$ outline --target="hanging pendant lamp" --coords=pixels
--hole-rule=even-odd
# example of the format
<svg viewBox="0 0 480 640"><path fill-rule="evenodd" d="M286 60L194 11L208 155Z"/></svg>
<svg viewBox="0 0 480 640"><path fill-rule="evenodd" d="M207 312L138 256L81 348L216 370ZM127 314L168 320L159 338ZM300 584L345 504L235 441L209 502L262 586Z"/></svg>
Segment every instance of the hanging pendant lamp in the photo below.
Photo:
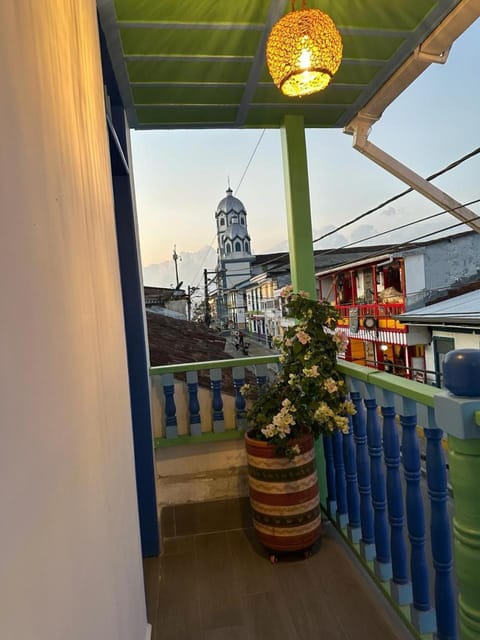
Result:
<svg viewBox="0 0 480 640"><path fill-rule="evenodd" d="M302 0L302 10L295 10L295 0L292 0L292 10L282 18L273 27L266 43L266 56L268 69L275 85L287 96L302 97L325 89L340 66L343 48L341 36L333 21L329 16L318 9L306 9L306 0Z"/></svg>

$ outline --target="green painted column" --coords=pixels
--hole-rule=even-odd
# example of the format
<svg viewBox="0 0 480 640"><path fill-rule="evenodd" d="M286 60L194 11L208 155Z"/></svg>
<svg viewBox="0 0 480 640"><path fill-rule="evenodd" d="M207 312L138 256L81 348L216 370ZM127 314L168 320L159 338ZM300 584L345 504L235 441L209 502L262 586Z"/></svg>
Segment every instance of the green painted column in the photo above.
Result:
<svg viewBox="0 0 480 640"><path fill-rule="evenodd" d="M480 349L459 349L448 353L443 364L444 384L450 393L441 392L434 397L436 423L448 434L450 476L455 506L453 526L455 567L458 589L458 617L461 640L478 640L480 636L480 505L479 496L480 474Z"/></svg>
<svg viewBox="0 0 480 640"><path fill-rule="evenodd" d="M281 132L287 216L287 221L291 277L294 291L302 290L308 292L312 299L316 299L316 290L311 216L308 173L304 120L303 116L285 116ZM322 439L316 441L316 454L317 468L321 505L327 508L326 466Z"/></svg>
<svg viewBox="0 0 480 640"><path fill-rule="evenodd" d="M302 290L307 291L314 299L316 296L315 275L313 253L313 243L310 202L306 146L304 122L303 116L285 116L284 123L281 129L282 150L286 199L288 235L292 284L295 291Z"/></svg>
<svg viewBox="0 0 480 640"><path fill-rule="evenodd" d="M463 640L474 640L480 638L480 513L478 496L479 492L478 488L480 475L480 440L462 440L449 436L449 454L450 478L454 491L455 515L453 521L455 565L460 592L458 603L459 610L460 636Z"/></svg>

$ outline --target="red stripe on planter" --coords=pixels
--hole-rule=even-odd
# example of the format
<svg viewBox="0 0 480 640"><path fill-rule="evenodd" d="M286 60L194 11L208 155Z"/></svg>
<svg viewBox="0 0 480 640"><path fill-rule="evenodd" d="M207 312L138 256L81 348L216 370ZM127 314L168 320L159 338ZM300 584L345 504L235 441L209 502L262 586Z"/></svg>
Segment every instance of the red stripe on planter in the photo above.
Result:
<svg viewBox="0 0 480 640"><path fill-rule="evenodd" d="M265 504L279 506L296 504L308 501L314 498L318 493L318 487L316 483L313 486L305 490L299 492L288 494L271 494L258 491L254 489L250 488L250 495L252 499Z"/></svg>

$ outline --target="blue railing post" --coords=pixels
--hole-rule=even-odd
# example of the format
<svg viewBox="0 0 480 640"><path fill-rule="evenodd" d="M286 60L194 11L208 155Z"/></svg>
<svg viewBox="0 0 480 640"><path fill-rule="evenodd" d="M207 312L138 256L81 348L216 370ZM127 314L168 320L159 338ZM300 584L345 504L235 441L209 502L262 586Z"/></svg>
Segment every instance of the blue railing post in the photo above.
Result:
<svg viewBox="0 0 480 640"><path fill-rule="evenodd" d="M245 383L245 371L244 367L233 367L232 370L233 382L235 393L235 422L237 430L247 430L246 407L246 401L240 390Z"/></svg>
<svg viewBox="0 0 480 640"><path fill-rule="evenodd" d="M390 529L392 568L392 581L390 587L390 594L400 606L410 605L413 599L411 583L408 574L408 568L406 542L403 529L404 521L403 495L400 472L400 443L395 418L394 398L393 393L379 389L377 389L377 399L381 405L381 411L383 419L383 442L386 471L386 482L387 500Z"/></svg>
<svg viewBox="0 0 480 640"><path fill-rule="evenodd" d="M213 424L213 431L216 433L225 431L225 426L223 409L222 388L222 369L210 369L210 377L212 393L211 402L212 402Z"/></svg>
<svg viewBox="0 0 480 640"><path fill-rule="evenodd" d="M437 423L448 435L450 476L455 502L455 514L453 522L454 538L455 566L459 593L458 602L458 614L461 640L472 640L480 638L480 509L479 505L480 459L480 350L472 349L461 349L447 354L444 361L444 383L449 392L440 392L435 397L435 418Z"/></svg>
<svg viewBox="0 0 480 640"><path fill-rule="evenodd" d="M442 430L437 428L433 409L429 408L427 414L422 420L427 443L426 448L426 464L428 491L431 507L431 543L433 562L435 573L435 605L437 616L437 640L455 640L457 635L456 596L453 577L453 565L452 534L447 506L448 496L447 475L445 458L442 446Z"/></svg>
<svg viewBox="0 0 480 640"><path fill-rule="evenodd" d="M267 365L263 364L258 364L260 365L255 365L255 373L257 386L260 387L266 384L268 380L268 374Z"/></svg>
<svg viewBox="0 0 480 640"><path fill-rule="evenodd" d="M198 399L198 373L195 371L188 371L186 374L187 385L189 398L189 410L190 432L191 435L201 435L202 431L201 427L200 406Z"/></svg>
<svg viewBox="0 0 480 640"><path fill-rule="evenodd" d="M367 441L365 413L360 393L352 390L350 395L356 409L356 414L352 416L353 429L356 446L357 473L360 498L360 516L362 537L360 543L360 551L364 559L368 561L372 561L375 555L374 534L374 522L371 498L370 475L370 464L367 447Z"/></svg>
<svg viewBox="0 0 480 640"><path fill-rule="evenodd" d="M353 423L349 415L349 429L348 433L343 435L343 452L347 492L348 520L347 530L350 541L355 544L359 543L361 538L360 517L360 502L358 489L355 450L355 444L353 434Z"/></svg>
<svg viewBox="0 0 480 640"><path fill-rule="evenodd" d="M327 507L328 513L331 518L335 517L337 509L335 476L335 471L333 449L333 444L330 436L324 435L323 438L323 443L326 466L327 497Z"/></svg>
<svg viewBox="0 0 480 640"><path fill-rule="evenodd" d="M164 374L162 377L162 382L165 399L165 405L166 425L165 434L166 438L174 438L178 437L178 431L176 413L176 407L174 397L174 378L173 374Z"/></svg>
<svg viewBox="0 0 480 640"><path fill-rule="evenodd" d="M367 442L370 459L372 501L374 512L374 526L376 555L374 564L375 574L381 582L388 582L392 577L392 569L390 553L390 545L386 509L385 478L382 456L383 452L381 432L377 412L377 404L373 385L366 385L368 397L364 400L367 411Z"/></svg>
<svg viewBox="0 0 480 640"><path fill-rule="evenodd" d="M337 503L336 516L337 525L342 529L346 527L348 522L347 513L347 496L346 489L345 472L343 456L342 440L342 436L341 432L337 430L332 435L333 453L335 472L335 479Z"/></svg>
<svg viewBox="0 0 480 640"><path fill-rule="evenodd" d="M430 607L429 580L425 547L425 520L423 500L421 490L421 463L419 441L416 431L417 424L416 403L412 400L398 396L395 397L396 409L399 414L402 427L402 452L404 472L406 483L406 505L408 533L411 547L410 564L412 580L413 604L410 609L412 622L419 633L432 633L436 631L436 620L435 611Z"/></svg>

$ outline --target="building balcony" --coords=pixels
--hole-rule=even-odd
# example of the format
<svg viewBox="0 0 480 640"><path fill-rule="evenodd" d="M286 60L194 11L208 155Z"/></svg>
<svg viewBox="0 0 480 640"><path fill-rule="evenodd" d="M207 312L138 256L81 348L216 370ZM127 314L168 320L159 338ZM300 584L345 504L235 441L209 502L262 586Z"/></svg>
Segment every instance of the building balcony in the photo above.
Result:
<svg viewBox="0 0 480 640"><path fill-rule="evenodd" d="M360 329L367 329L376 328L387 331L399 331L406 332L408 327L395 319L395 316L404 312L406 308L404 303L379 303L377 304L359 304L335 305L341 316L338 323L339 327L349 327L353 318ZM367 326L365 322L366 318L374 318L374 324Z"/></svg>
<svg viewBox="0 0 480 640"><path fill-rule="evenodd" d="M474 639L480 631L480 579L471 567L479 563L474 551L480 531L476 493L465 488L462 468L454 459L468 459L468 465L480 465L478 448L472 438L472 412L480 407L477 399L465 406L465 400L431 387L347 362L339 362L339 368L346 377L357 411L347 435L338 434L317 443L317 458L324 527L323 535L310 559L294 556L271 566L267 551L255 541L247 496L247 472L244 450L245 402L239 391L245 380L262 385L276 367L277 355L216 362L158 367L151 369L157 470L164 552L160 558L147 560L145 566L150 617L156 638L279 638L310 639L320 632L324 637L355 638L362 628L362 637L382 639L416 637L459 638ZM198 371L210 371L210 388L198 386ZM456 566L452 554L453 541L451 513L455 507ZM230 393L225 386L225 371L231 370L232 381ZM448 471L444 455L450 448L452 468ZM186 383L173 377L183 371L187 376ZM183 493L178 487L169 495L176 481L183 485ZM448 492L449 482L453 487L455 502ZM461 606L456 605L459 591Z"/></svg>

